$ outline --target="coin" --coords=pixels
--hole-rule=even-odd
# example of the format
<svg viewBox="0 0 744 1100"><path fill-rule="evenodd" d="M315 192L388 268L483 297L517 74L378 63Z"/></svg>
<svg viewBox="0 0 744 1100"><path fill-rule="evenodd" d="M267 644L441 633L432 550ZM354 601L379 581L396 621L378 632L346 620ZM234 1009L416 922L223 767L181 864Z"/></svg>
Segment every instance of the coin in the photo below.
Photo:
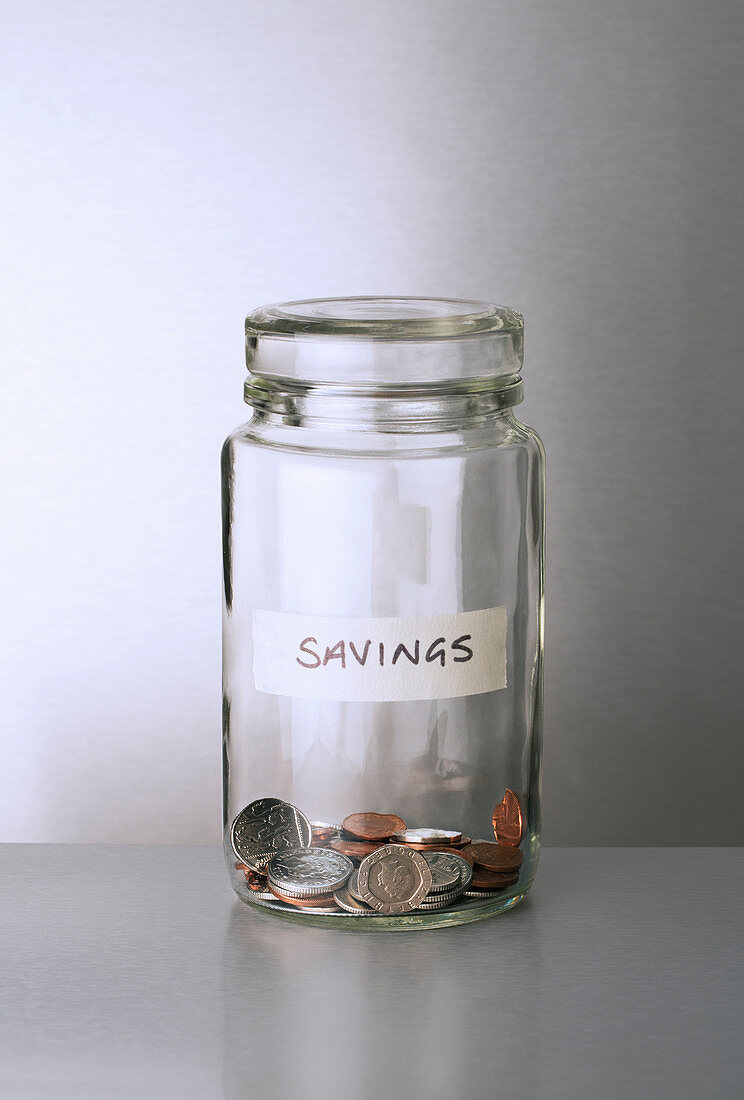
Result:
<svg viewBox="0 0 744 1100"><path fill-rule="evenodd" d="M420 910L439 909L451 904L462 896L463 891L457 890L446 894L436 895L430 895L420 903L417 908Z"/></svg>
<svg viewBox="0 0 744 1100"><path fill-rule="evenodd" d="M476 867L474 871L470 889L484 889L499 888L511 885L517 881L520 873L516 872L499 873L486 870L480 867Z"/></svg>
<svg viewBox="0 0 744 1100"><path fill-rule="evenodd" d="M325 906L318 905L313 907L301 906L284 901L275 895L271 895L271 900L261 900L257 903L264 908L268 908L287 913L297 913L298 910L310 913L314 916L321 915L346 916L347 914L338 908L332 896ZM257 895L252 895L250 900L254 901Z"/></svg>
<svg viewBox="0 0 744 1100"><path fill-rule="evenodd" d="M391 842L415 845L426 845L433 844L453 846L461 841L462 833L458 831L428 828L410 829L393 834Z"/></svg>
<svg viewBox="0 0 744 1100"><path fill-rule="evenodd" d="M445 844L429 843L423 844L410 842L406 842L406 846L418 851L428 851L441 849L454 850L461 850L470 845L472 842L470 837L463 835L460 841ZM398 841L393 842L398 843Z"/></svg>
<svg viewBox="0 0 744 1100"><path fill-rule="evenodd" d="M281 902L271 893L267 897L257 894L250 896L250 903L262 908L270 909L287 912L291 911L291 907Z"/></svg>
<svg viewBox="0 0 744 1100"><path fill-rule="evenodd" d="M372 840L363 839L349 832L342 828L341 832L338 835L338 839L359 844L368 845L375 845L379 847L383 844L388 842L387 838Z"/></svg>
<svg viewBox="0 0 744 1100"><path fill-rule="evenodd" d="M461 867L454 862L454 858L438 852L424 852L423 854L432 874L432 885L429 892L429 896L449 891L458 886L461 879Z"/></svg>
<svg viewBox="0 0 744 1100"><path fill-rule="evenodd" d="M501 803L496 806L492 819L494 835L498 844L509 846L518 847L522 839L523 833L523 817L519 798L513 790L507 788Z"/></svg>
<svg viewBox="0 0 744 1100"><path fill-rule="evenodd" d="M490 842L477 842L464 849L473 859L475 863L479 866L495 872L502 872L513 871L519 868L523 860L523 854L519 849Z"/></svg>
<svg viewBox="0 0 744 1100"><path fill-rule="evenodd" d="M329 843L330 848L351 858L360 861L367 856L378 850L382 846L382 842L353 841L338 837L332 839Z"/></svg>
<svg viewBox="0 0 744 1100"><path fill-rule="evenodd" d="M268 890L264 890L260 891L256 891L251 893L251 900L256 899L273 901L276 897Z"/></svg>
<svg viewBox="0 0 744 1100"><path fill-rule="evenodd" d="M296 913L298 907L286 903L282 901L274 895L269 895L268 899L259 898L259 895L251 895L250 902L258 907L286 913ZM312 908L312 915L326 915L343 916L347 915L335 907L335 902L333 905L325 908L319 907Z"/></svg>
<svg viewBox="0 0 744 1100"><path fill-rule="evenodd" d="M457 842L451 844L451 846L459 849L464 847L470 845L472 842L470 837L462 833L461 839Z"/></svg>
<svg viewBox="0 0 744 1100"><path fill-rule="evenodd" d="M273 895L280 900L296 907L301 908L326 908L330 907L334 904L333 893L328 893L321 895L309 897L295 897L285 893L269 882L269 887Z"/></svg>
<svg viewBox="0 0 744 1100"><path fill-rule="evenodd" d="M319 821L311 821L311 825L312 835L311 840L312 846L325 846L330 840L341 832L341 826Z"/></svg>
<svg viewBox="0 0 744 1100"><path fill-rule="evenodd" d="M267 888L267 882L266 875L246 869L244 873L247 885L251 891L265 891Z"/></svg>
<svg viewBox="0 0 744 1100"><path fill-rule="evenodd" d="M461 849L457 849L447 846L428 845L423 848L413 848L413 846L406 846L418 851L422 851L424 855L430 854L435 852L440 853L444 853L453 855L463 859L472 867L474 861L472 857L467 854L467 848Z"/></svg>
<svg viewBox="0 0 744 1100"><path fill-rule="evenodd" d="M345 916L346 914L338 908L332 895L329 902L324 906L307 907L294 905L294 911L301 910L310 913L314 916L319 915ZM274 897L273 902L273 907L277 909L282 909L286 912L291 912L293 907L280 901L278 898ZM269 905L265 901L263 905Z"/></svg>
<svg viewBox="0 0 744 1100"><path fill-rule="evenodd" d="M424 857L432 870L433 882L430 895L435 894L435 867L441 868L446 867L458 875L457 888L462 891L467 888L472 880L473 872L472 866L469 862L456 852L441 851L424 853Z"/></svg>
<svg viewBox="0 0 744 1100"><path fill-rule="evenodd" d="M252 870L261 870L276 852L311 845L311 828L307 819L298 809L279 799L273 798L261 798L249 804L235 817L231 829L231 843L236 856Z"/></svg>
<svg viewBox="0 0 744 1100"><path fill-rule="evenodd" d="M274 855L267 866L269 885L278 888L282 893L298 898L306 898L331 893L345 884L354 868L350 859L344 855L328 848L315 848L311 847L291 850Z"/></svg>
<svg viewBox="0 0 744 1100"><path fill-rule="evenodd" d="M427 894L432 884L432 875L426 860L419 853L400 845L387 845L365 858L359 868L358 887L362 899L379 913L395 915L410 912Z"/></svg>
<svg viewBox="0 0 744 1100"><path fill-rule="evenodd" d="M358 869L355 868L346 884L346 887L349 891L351 895L359 901L363 900L359 892L358 878L359 874Z"/></svg>
<svg viewBox="0 0 744 1100"><path fill-rule="evenodd" d="M472 890L464 891L462 897L469 899L482 899L490 897L497 897L503 894L505 888L503 887L498 889L484 890Z"/></svg>
<svg viewBox="0 0 744 1100"><path fill-rule="evenodd" d="M343 829L354 837L370 841L385 841L394 833L406 829L406 823L396 815L371 812L350 814L343 820Z"/></svg>
<svg viewBox="0 0 744 1100"><path fill-rule="evenodd" d="M334 898L337 905L347 912L362 916L368 916L375 915L372 909L352 895L347 885L334 892Z"/></svg>

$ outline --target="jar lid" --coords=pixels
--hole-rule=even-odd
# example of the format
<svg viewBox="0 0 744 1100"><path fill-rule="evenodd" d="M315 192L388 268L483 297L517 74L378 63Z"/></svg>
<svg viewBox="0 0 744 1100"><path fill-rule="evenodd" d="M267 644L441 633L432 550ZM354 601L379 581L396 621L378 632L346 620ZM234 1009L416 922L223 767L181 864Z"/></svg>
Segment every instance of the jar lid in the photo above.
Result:
<svg viewBox="0 0 744 1100"><path fill-rule="evenodd" d="M476 379L506 380L518 377L523 361L523 316L510 308L472 300L415 297L350 297L293 301L261 307L246 318L247 363L251 373L266 377L345 385L391 385L434 384Z"/></svg>

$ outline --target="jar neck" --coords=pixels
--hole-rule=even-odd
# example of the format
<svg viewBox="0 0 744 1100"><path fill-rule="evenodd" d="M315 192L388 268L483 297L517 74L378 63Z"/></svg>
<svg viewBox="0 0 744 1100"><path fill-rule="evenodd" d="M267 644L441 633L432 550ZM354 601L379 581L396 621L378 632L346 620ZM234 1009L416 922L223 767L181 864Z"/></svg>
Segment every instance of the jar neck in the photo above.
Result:
<svg viewBox="0 0 744 1100"><path fill-rule="evenodd" d="M452 381L440 384L427 383L352 387L331 383L319 383L249 374L244 387L244 400L254 408L260 419L288 426L295 426L348 429L373 432L428 433L478 427L509 410L523 400L523 384L520 376Z"/></svg>

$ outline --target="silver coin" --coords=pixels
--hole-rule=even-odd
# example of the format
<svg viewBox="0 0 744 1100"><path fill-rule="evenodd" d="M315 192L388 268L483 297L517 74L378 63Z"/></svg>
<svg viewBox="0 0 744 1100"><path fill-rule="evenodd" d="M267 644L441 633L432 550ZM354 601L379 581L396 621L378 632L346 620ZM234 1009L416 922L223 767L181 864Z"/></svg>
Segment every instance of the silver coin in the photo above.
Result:
<svg viewBox="0 0 744 1100"><path fill-rule="evenodd" d="M309 847L312 833L309 821L298 809L279 799L273 798L261 798L251 803L242 810L233 821L231 829L231 843L237 858L254 870L261 870L276 853L284 850Z"/></svg>
<svg viewBox="0 0 744 1100"><path fill-rule="evenodd" d="M340 833L344 829L342 825L318 821L311 821L310 823L313 830L334 831Z"/></svg>
<svg viewBox="0 0 744 1100"><path fill-rule="evenodd" d="M462 896L460 892L452 894L434 895L430 900L421 902L417 908L421 911L440 909L448 906L454 903Z"/></svg>
<svg viewBox="0 0 744 1100"><path fill-rule="evenodd" d="M394 842L409 844L435 844L446 845L461 840L462 833L458 831L428 828L419 829L410 829L396 833L390 838Z"/></svg>
<svg viewBox="0 0 744 1100"><path fill-rule="evenodd" d="M310 847L281 852L272 857L267 866L268 879L281 893L300 898L309 898L317 895L331 893L345 885L354 868L350 858L332 849Z"/></svg>
<svg viewBox="0 0 744 1100"><path fill-rule="evenodd" d="M337 904L344 910L349 913L359 916L371 916L376 915L374 911L362 902L355 898L350 892L347 885L334 892L334 898Z"/></svg>
<svg viewBox="0 0 744 1100"><path fill-rule="evenodd" d="M497 889L481 890L467 890L463 892L464 896L468 898L481 898L496 897L502 895L507 887L502 887Z"/></svg>
<svg viewBox="0 0 744 1100"><path fill-rule="evenodd" d="M461 882L461 868L458 864L468 862L457 857L452 857L445 853L434 852L430 853L422 852L432 874L432 886L428 894L438 894L455 888Z"/></svg>
<svg viewBox="0 0 744 1100"><path fill-rule="evenodd" d="M358 867L352 873L346 885L347 888L352 897L357 900L362 901L359 891L358 876Z"/></svg>
<svg viewBox="0 0 744 1100"><path fill-rule="evenodd" d="M430 865L447 866L453 869L457 868L460 876L458 886L461 891L469 888L473 875L473 866L463 857L454 853L429 853L423 852L421 853ZM432 889L431 893L436 892Z"/></svg>
<svg viewBox="0 0 744 1100"><path fill-rule="evenodd" d="M460 887L453 890L438 894L431 893L419 903L424 906L435 905L442 901L450 902L460 897L464 893Z"/></svg>
<svg viewBox="0 0 744 1100"><path fill-rule="evenodd" d="M277 910L282 912L295 914L300 913L341 916L349 915L334 907L314 907L305 909L283 902L279 899L272 896L272 901L266 900L256 899L256 894L251 894L251 901L255 900L255 904L263 908Z"/></svg>
<svg viewBox="0 0 744 1100"><path fill-rule="evenodd" d="M426 860L416 851L400 845L385 845L363 859L358 872L358 886L360 899L381 914L398 915L412 911L428 893L432 884L432 875Z"/></svg>
<svg viewBox="0 0 744 1100"><path fill-rule="evenodd" d="M313 915L331 915L335 916L348 915L335 905L328 907L310 907L306 908L291 906L290 907L294 913L299 913Z"/></svg>
<svg viewBox="0 0 744 1100"><path fill-rule="evenodd" d="M439 890L436 894L433 890L429 890L424 901L439 901L440 898L449 898L451 893L453 898L462 893L462 887L460 882L449 890Z"/></svg>
<svg viewBox="0 0 744 1100"><path fill-rule="evenodd" d="M263 908L278 909L281 911L295 911L295 907L279 901L273 894L266 898L257 893L252 893L249 897L249 902Z"/></svg>

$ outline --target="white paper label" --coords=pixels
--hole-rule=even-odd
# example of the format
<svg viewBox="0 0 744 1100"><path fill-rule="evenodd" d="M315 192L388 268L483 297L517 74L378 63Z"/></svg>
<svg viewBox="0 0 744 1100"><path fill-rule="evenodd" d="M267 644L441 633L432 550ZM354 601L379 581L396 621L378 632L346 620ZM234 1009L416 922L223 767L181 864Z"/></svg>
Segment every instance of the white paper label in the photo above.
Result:
<svg viewBox="0 0 744 1100"><path fill-rule="evenodd" d="M253 617L254 677L257 690L291 697L351 701L385 701L438 699L474 695L505 688L507 618L505 606L476 611L424 617L366 618L328 617L256 610Z"/></svg>

